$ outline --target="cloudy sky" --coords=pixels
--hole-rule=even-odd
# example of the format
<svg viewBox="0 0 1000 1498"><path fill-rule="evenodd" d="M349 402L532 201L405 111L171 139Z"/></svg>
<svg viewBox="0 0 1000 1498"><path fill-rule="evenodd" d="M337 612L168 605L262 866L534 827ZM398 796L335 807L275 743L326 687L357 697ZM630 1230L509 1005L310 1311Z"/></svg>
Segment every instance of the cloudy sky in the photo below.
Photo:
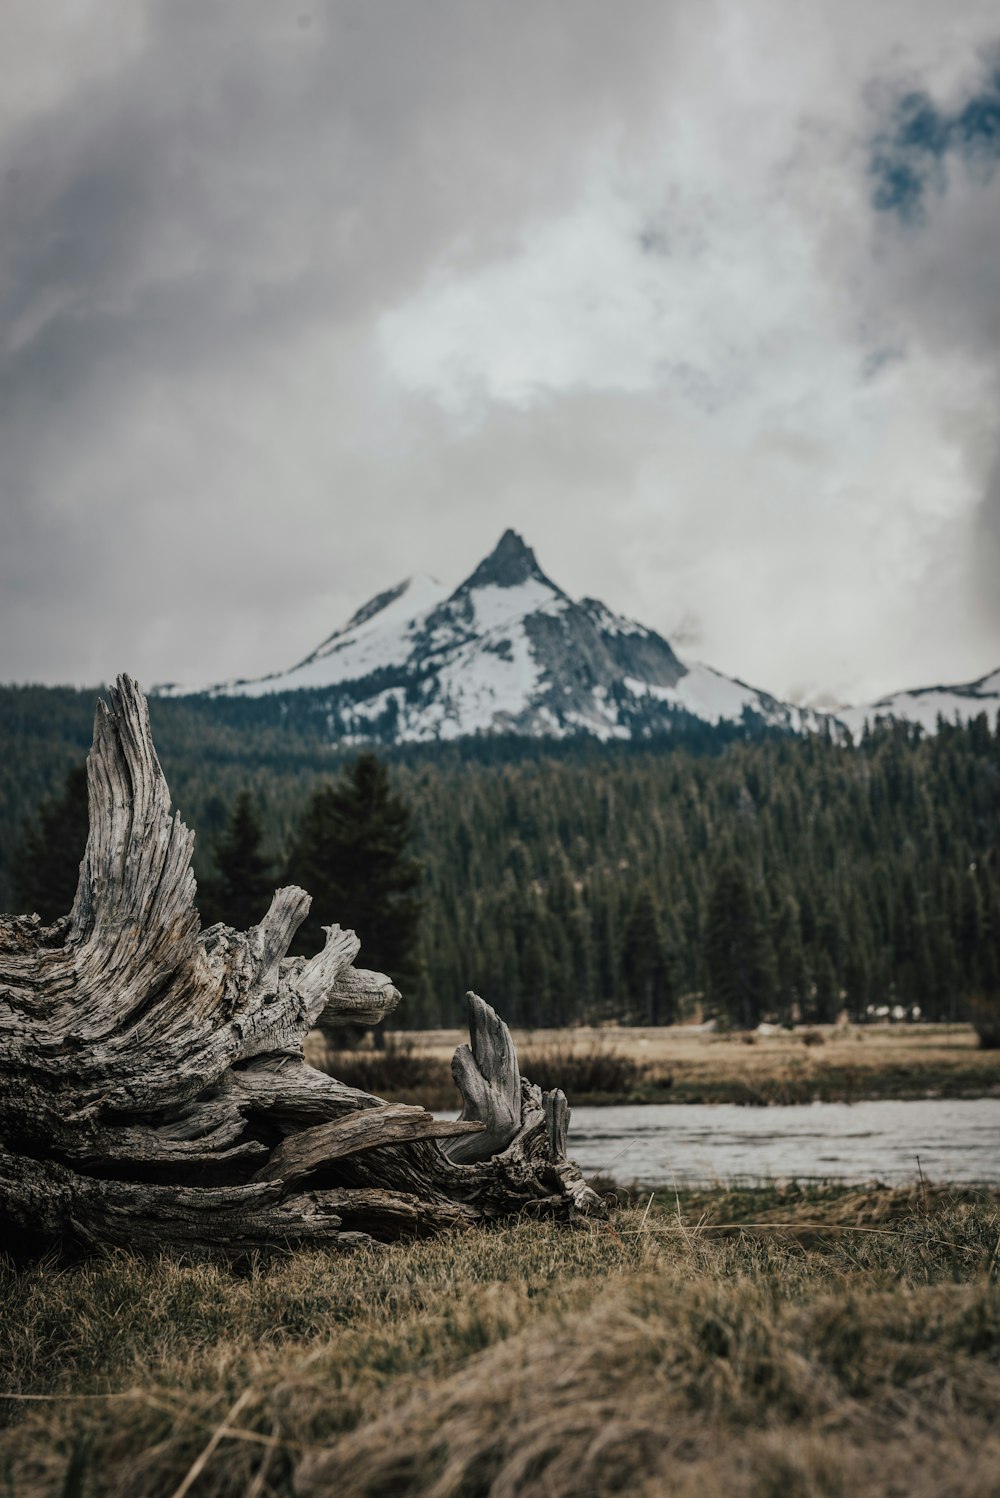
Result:
<svg viewBox="0 0 1000 1498"><path fill-rule="evenodd" d="M96 683L125 668L147 683L260 674L295 662L372 594L417 571L458 584L510 524L524 533L555 580L659 629L684 653L781 695L822 703L865 700L899 686L968 680L1000 665L1000 12L987 0L279 0L4 0L0 35L0 680Z"/></svg>

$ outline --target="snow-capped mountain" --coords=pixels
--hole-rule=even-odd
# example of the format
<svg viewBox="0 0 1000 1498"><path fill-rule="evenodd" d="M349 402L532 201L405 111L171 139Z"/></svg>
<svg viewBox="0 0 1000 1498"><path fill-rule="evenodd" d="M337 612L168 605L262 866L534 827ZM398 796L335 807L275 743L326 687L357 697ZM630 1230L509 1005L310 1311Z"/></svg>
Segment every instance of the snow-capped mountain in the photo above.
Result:
<svg viewBox="0 0 1000 1498"><path fill-rule="evenodd" d="M542 571L533 552L513 530L507 530L490 556L452 593L431 577L417 576L374 598L300 663L286 672L213 686L210 695L255 697L307 689L321 697L330 737L343 741L414 742L451 739L486 732L560 738L583 731L602 739L643 737L694 718L708 724L752 722L799 732L823 727L829 721L821 714L789 705L703 665L682 663L664 638L590 598L574 601ZM181 696L185 690L172 685L160 691Z"/></svg>
<svg viewBox="0 0 1000 1498"><path fill-rule="evenodd" d="M873 726L880 719L890 718L918 723L928 732L936 733L939 717L952 723L957 718L965 723L985 711L993 727L1000 707L1000 669L970 683L948 686L934 686L898 692L867 705L842 709L837 714L838 719L849 727L856 740L866 721Z"/></svg>

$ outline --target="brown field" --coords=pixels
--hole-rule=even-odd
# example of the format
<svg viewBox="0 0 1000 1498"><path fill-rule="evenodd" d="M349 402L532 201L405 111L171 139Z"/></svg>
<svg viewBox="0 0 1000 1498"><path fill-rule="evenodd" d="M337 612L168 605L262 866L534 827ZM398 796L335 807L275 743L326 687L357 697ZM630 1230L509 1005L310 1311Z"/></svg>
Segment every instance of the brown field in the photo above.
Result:
<svg viewBox="0 0 1000 1498"><path fill-rule="evenodd" d="M990 1191L791 1188L673 1194L614 1210L611 1220L568 1227L537 1221L341 1255L320 1250L257 1258L236 1267L107 1253L77 1264L0 1262L0 1491L11 1498L436 1498L600 1498L621 1492L645 1498L996 1498L1000 1461L1000 1197Z"/></svg>
<svg viewBox="0 0 1000 1498"><path fill-rule="evenodd" d="M731 1102L762 1105L811 1101L848 1101L875 1098L968 1097L1000 1094L1000 1052L982 1051L970 1025L851 1025L802 1028L770 1034L715 1034L691 1027L571 1029L513 1032L523 1073L546 1087L560 1085L572 1102ZM384 1096L447 1109L459 1099L450 1082L450 1058L456 1046L466 1038L462 1031L391 1032L387 1052L328 1053L319 1036L311 1037L307 1054L314 1063Z"/></svg>

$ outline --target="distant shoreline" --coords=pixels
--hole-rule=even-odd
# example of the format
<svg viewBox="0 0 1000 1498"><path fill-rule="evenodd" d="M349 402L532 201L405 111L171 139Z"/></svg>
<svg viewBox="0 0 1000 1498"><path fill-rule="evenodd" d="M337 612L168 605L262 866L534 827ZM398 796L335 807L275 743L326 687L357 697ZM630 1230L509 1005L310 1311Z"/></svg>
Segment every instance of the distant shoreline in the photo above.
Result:
<svg viewBox="0 0 1000 1498"><path fill-rule="evenodd" d="M545 1088L561 1086L572 1105L721 1104L764 1106L828 1102L1000 1096L1000 1052L980 1049L972 1026L962 1024L803 1027L793 1031L722 1035L688 1027L541 1030L514 1034L523 1075ZM450 1057L464 1037L458 1030L390 1032L385 1050L329 1051L318 1036L311 1038L306 1057L342 1080L390 1100L415 1102L439 1112L461 1105L450 1079Z"/></svg>

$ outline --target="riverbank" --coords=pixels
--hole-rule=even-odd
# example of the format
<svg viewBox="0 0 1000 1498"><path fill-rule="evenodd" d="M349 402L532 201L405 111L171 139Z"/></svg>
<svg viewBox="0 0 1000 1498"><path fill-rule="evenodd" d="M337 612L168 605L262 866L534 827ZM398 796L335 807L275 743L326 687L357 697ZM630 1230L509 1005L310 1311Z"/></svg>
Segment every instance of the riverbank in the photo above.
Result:
<svg viewBox="0 0 1000 1498"><path fill-rule="evenodd" d="M722 1035L684 1026L649 1028L540 1030L514 1033L522 1073L544 1087L561 1086L573 1105L727 1103L754 1105L1000 1096L1000 1052L982 1050L970 1025L815 1026L791 1031ZM309 1059L345 1080L393 1101L416 1102L439 1112L461 1104L450 1078L450 1060L456 1046L468 1038L456 1031L391 1032L387 1051L330 1052L315 1035L307 1052Z"/></svg>
<svg viewBox="0 0 1000 1498"><path fill-rule="evenodd" d="M819 1187L657 1194L570 1229L538 1221L339 1256L315 1251L255 1259L235 1273L218 1265L105 1254L75 1265L0 1265L0 1386L7 1429L0 1431L0 1469L14 1498L164 1498L182 1491L210 1498L241 1495L358 1498L519 1494L518 1498L598 1498L614 1492L744 1498L781 1494L986 1498L1000 1469L1000 1290L997 1286L1000 1197L933 1186L893 1192Z"/></svg>

